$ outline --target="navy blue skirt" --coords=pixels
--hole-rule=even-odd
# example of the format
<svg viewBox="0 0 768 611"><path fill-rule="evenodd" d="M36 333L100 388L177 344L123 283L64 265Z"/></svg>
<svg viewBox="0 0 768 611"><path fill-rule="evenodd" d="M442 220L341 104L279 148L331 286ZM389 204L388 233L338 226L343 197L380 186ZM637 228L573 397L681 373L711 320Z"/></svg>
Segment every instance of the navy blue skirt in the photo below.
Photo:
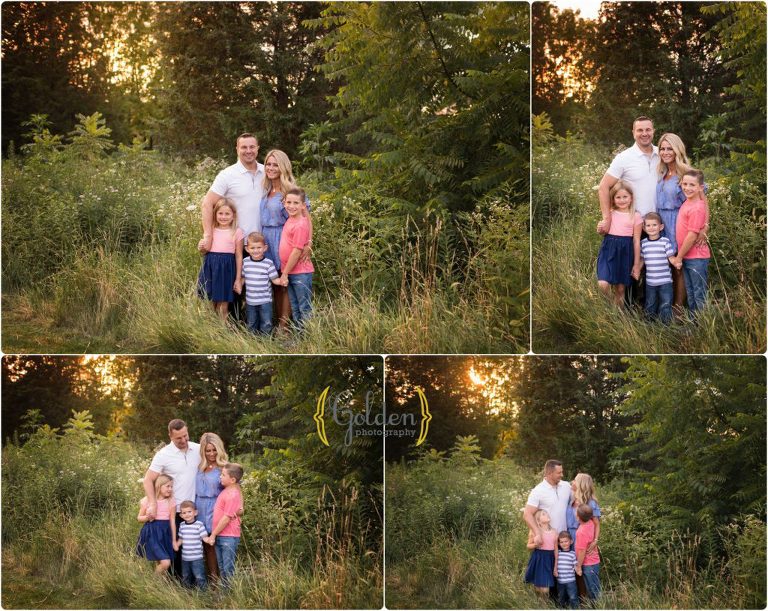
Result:
<svg viewBox="0 0 768 611"><path fill-rule="evenodd" d="M605 281L612 285L621 284L627 286L632 284L631 272L634 262L633 236L623 236L605 235L599 251L597 262L597 274L598 280Z"/></svg>
<svg viewBox="0 0 768 611"><path fill-rule="evenodd" d="M235 299L233 287L236 274L236 268L235 255L230 253L209 252L205 256L202 268L198 278L198 291L201 298L216 302L231 302Z"/></svg>
<svg viewBox="0 0 768 611"><path fill-rule="evenodd" d="M531 583L537 587L551 587L555 585L555 579L553 574L554 568L554 550L548 550L534 549L531 554L524 578L525 583Z"/></svg>
<svg viewBox="0 0 768 611"><path fill-rule="evenodd" d="M136 549L136 553L140 556L152 561L163 560L170 560L174 558L174 553L169 520L155 520L150 522L146 522L140 531Z"/></svg>

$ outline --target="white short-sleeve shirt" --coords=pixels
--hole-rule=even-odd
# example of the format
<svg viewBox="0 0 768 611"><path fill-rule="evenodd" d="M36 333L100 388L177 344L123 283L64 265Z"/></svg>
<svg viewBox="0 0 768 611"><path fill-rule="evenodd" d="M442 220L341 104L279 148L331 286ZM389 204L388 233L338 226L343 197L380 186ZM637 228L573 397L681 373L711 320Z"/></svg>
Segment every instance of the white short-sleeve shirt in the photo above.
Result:
<svg viewBox="0 0 768 611"><path fill-rule="evenodd" d="M644 217L647 213L656 211L656 187L659 175L657 170L660 159L657 146L653 146L653 151L649 154L643 153L636 143L632 147L621 152L614 158L607 171L610 176L628 183L633 190L635 209Z"/></svg>
<svg viewBox="0 0 768 611"><path fill-rule="evenodd" d="M180 503L186 500L195 501L195 480L201 458L200 453L200 444L193 442L188 442L187 452L182 452L171 442L156 453L149 468L152 471L173 477L173 495L176 501L176 509L178 513Z"/></svg>
<svg viewBox="0 0 768 611"><path fill-rule="evenodd" d="M264 166L259 163L255 172L249 171L238 159L238 162L222 170L216 177L210 188L211 191L232 201L237 210L238 226L243 232L244 239L252 232L261 231L260 204L265 193L264 184Z"/></svg>
<svg viewBox="0 0 768 611"><path fill-rule="evenodd" d="M567 529L566 511L569 504L571 489L570 483L561 480L557 486L553 486L545 479L530 492L527 502L527 505L546 510L550 515L551 519L551 525L558 533Z"/></svg>

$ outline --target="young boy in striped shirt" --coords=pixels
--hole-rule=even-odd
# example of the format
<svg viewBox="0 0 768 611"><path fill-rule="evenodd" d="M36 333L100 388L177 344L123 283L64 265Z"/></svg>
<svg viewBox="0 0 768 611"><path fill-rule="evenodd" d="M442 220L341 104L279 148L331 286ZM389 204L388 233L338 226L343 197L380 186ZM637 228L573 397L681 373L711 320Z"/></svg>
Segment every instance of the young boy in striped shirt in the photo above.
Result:
<svg viewBox="0 0 768 611"><path fill-rule="evenodd" d="M572 549L572 537L568 531L564 530L559 533L558 538L559 549L557 555L557 559L554 571L554 575L557 580L557 585L559 604L561 608L579 609L579 604L578 593L576 581L576 571L577 559L575 550Z"/></svg>
<svg viewBox="0 0 768 611"><path fill-rule="evenodd" d="M243 259L242 276L246 291L246 317L248 329L255 333L269 335L272 329L272 290L271 283L282 284L277 271L272 260L264 257L268 247L264 235L258 232L252 232L247 236L246 247L249 256Z"/></svg>
<svg viewBox="0 0 768 611"><path fill-rule="evenodd" d="M195 585L202 590L207 589L207 582L202 543L203 539L209 537L204 525L196 519L198 512L193 501L187 500L180 503L180 516L183 520L178 529L178 539L174 545L174 549L182 548L182 575L183 583L189 587Z"/></svg>
<svg viewBox="0 0 768 611"><path fill-rule="evenodd" d="M661 217L657 212L649 212L644 219L644 229L648 237L641 241L641 262L646 268L645 311L651 319L658 318L666 325L672 321L672 315L673 286L670 265L675 253L672 245L669 239L660 235L664 228Z"/></svg>

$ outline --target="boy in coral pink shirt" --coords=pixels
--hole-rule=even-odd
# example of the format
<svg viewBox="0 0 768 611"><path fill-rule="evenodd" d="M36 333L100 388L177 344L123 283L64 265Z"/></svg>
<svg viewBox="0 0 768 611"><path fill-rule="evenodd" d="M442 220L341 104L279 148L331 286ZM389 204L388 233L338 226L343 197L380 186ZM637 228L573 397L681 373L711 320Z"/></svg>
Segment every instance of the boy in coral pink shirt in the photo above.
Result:
<svg viewBox="0 0 768 611"><path fill-rule="evenodd" d="M575 549L577 558L576 573L583 576L589 598L595 601L600 595L601 589L599 577L600 559L597 547L589 554L586 550L595 538L595 526L592 520L594 510L587 504L582 504L577 509L577 516L580 524L576 533Z"/></svg>
<svg viewBox="0 0 768 611"><path fill-rule="evenodd" d="M301 260L302 251L311 241L311 230L309 221L302 211L306 209L305 203L306 195L303 189L295 187L286 192L284 203L285 208L289 216L284 225L279 246L279 253L281 265L281 274L280 283L288 287L288 293L293 320L300 330L311 315L312 281L314 267L309 259Z"/></svg>
<svg viewBox="0 0 768 611"><path fill-rule="evenodd" d="M227 463L221 470L220 481L224 489L219 495L214 506L213 519L213 529L211 535L203 541L215 547L216 555L222 582L226 586L234 573L236 552L238 547L241 533L241 522L238 514L243 506L242 494L239 483L243 476L243 467L236 463Z"/></svg>
<svg viewBox="0 0 768 611"><path fill-rule="evenodd" d="M708 206L704 194L704 177L700 170L692 169L684 173L681 182L681 188L687 199L682 205L679 211L676 226L676 239L679 251L676 257L669 260L678 269L682 268L685 282L689 311L694 314L705 306L707 291L707 269L711 254L708 244L698 245L694 244L699 234L708 223L709 215Z"/></svg>

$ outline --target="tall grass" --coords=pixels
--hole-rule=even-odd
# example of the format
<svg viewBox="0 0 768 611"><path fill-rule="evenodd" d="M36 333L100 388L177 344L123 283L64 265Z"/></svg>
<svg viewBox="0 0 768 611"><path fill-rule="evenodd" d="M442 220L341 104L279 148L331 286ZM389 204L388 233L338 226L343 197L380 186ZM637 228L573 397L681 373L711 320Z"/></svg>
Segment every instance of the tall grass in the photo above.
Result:
<svg viewBox="0 0 768 611"><path fill-rule="evenodd" d="M254 337L238 325L217 320L210 307L195 296L195 281L202 261L195 247L200 234L199 203L223 162L205 161L191 168L139 148L120 149L111 156L82 156L81 149L53 144L33 146L26 156L3 161L3 332L6 352L93 351L94 347L111 352L228 353L526 352L528 347L528 207L512 204L519 199L512 186L478 202L474 214L424 212L417 220L392 208L368 186L358 185L348 193L337 188L330 177L315 177L304 184L312 198L315 239L314 318L303 332L282 340Z"/></svg>
<svg viewBox="0 0 768 611"><path fill-rule="evenodd" d="M536 149L534 166L533 301L534 351L541 353L585 352L620 353L761 353L766 349L765 252L765 201L759 186L731 176L718 176L717 169L707 170L711 219L710 241L712 253L709 269L709 304L694 323L684 319L670 326L646 320L641 309L619 310L605 300L597 288L595 268L601 238L595 230L599 215L596 188L608 161L604 153L573 139L543 143Z"/></svg>
<svg viewBox="0 0 768 611"><path fill-rule="evenodd" d="M540 478L523 470L506 458L486 462L457 449L448 456L426 455L415 462L387 465L386 604L388 608L504 609L552 607L548 601L543 601L522 581L530 552L526 549L527 527L521 519L527 493ZM596 608L760 608L766 604L765 521L759 516L747 516L732 523L717 533L726 548L713 553L696 534L678 532L642 508L629 505L620 482L599 486L601 509L601 580L604 592Z"/></svg>

